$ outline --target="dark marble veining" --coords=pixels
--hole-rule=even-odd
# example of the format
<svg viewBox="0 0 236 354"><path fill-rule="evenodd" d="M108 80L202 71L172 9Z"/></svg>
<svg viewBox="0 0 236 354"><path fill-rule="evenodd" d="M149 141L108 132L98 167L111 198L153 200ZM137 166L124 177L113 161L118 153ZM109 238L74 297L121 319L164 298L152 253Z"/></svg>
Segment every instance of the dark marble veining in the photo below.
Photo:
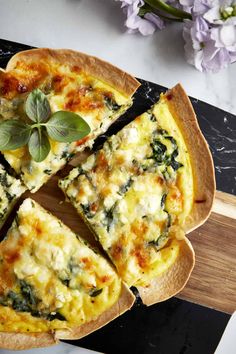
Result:
<svg viewBox="0 0 236 354"><path fill-rule="evenodd" d="M5 68L9 59L15 54L20 51L25 50L32 48L33 47L19 43L17 43L1 39L0 40L0 67Z"/></svg>
<svg viewBox="0 0 236 354"><path fill-rule="evenodd" d="M109 354L123 353L142 354L213 354L225 327L229 319L229 315L174 298L164 302L147 308L138 301L131 310L101 329L83 339L72 343ZM195 99L191 99L197 115L202 130L210 146L214 159L218 189L229 193L236 194L236 117L217 108ZM95 149L103 142L107 135L111 135L138 115L146 110L157 101L160 93L167 89L156 84L140 80L142 85L136 94L133 107L110 128L108 134L97 139ZM27 45L0 40L0 67L4 68L11 56L21 50L29 49Z"/></svg>

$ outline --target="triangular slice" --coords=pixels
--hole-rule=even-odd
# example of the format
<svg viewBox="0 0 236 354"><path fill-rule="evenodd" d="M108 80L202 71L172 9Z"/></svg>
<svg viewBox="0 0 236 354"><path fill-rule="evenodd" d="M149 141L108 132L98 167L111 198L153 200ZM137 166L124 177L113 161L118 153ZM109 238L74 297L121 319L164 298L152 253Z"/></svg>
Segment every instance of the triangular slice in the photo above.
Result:
<svg viewBox="0 0 236 354"><path fill-rule="evenodd" d="M61 338L77 339L99 328L131 307L134 301L134 296L118 277L115 271L106 259L92 249L59 220L41 207L34 200L26 199L20 207L13 224L6 237L0 244L0 348L19 349L49 345L54 343Z"/></svg>
<svg viewBox="0 0 236 354"><path fill-rule="evenodd" d="M19 197L24 193L26 189L22 184L20 180L15 178L9 174L6 170L3 165L0 164L0 228L2 227L7 218L7 217L11 211Z"/></svg>
<svg viewBox="0 0 236 354"><path fill-rule="evenodd" d="M188 278L194 265L194 253L192 247L184 236L184 232L194 228L201 224L209 215L213 201L215 186L212 159L207 145L200 131L190 103L182 88L178 86L161 96L160 101L147 112L138 117L106 142L101 150L90 156L85 163L71 171L68 177L60 181L59 185L69 199L93 230L97 238L115 265L121 278L130 286L142 286L149 289L149 296L154 293L156 300L166 297L162 294L158 294L159 288L155 286L154 278L163 279L169 279L165 275L173 269L178 273L172 280L172 289L165 294L167 298L182 289ZM162 289L168 289L163 285Z"/></svg>
<svg viewBox="0 0 236 354"><path fill-rule="evenodd" d="M51 140L51 151L45 160L39 163L33 161L30 156L26 147L11 151L4 152L4 156L29 189L33 192L37 191L49 178L65 165L65 164L76 152L81 151L87 146L91 147L96 137L107 130L110 125L132 104L132 96L139 85L138 81L128 74L106 62L94 57L70 50L54 50L42 48L30 50L18 53L10 59L5 72L0 70L0 96L1 100L0 115L1 119L10 119L14 118L25 119L23 109L26 98L33 89L39 88L47 95L52 112L63 110L75 112L81 115L91 127L91 133L83 139L72 143L59 143Z"/></svg>

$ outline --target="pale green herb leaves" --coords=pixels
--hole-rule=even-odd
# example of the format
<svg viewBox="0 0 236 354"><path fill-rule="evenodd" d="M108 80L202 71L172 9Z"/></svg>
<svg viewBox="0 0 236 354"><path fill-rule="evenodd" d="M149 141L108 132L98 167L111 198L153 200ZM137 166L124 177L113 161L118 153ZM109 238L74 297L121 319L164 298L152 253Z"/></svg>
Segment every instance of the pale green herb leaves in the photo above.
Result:
<svg viewBox="0 0 236 354"><path fill-rule="evenodd" d="M18 148L28 143L30 136L31 130L30 126L18 120L6 120L0 123L0 150L13 150Z"/></svg>
<svg viewBox="0 0 236 354"><path fill-rule="evenodd" d="M43 93L40 89L35 89L34 91L30 93L26 100L25 107L25 111L27 115L32 121L37 122L46 122L51 114L51 111L49 103L46 96Z"/></svg>
<svg viewBox="0 0 236 354"><path fill-rule="evenodd" d="M44 129L36 129L38 128L34 129L30 137L28 145L29 151L34 161L39 162L43 161L47 156L49 153L51 148L49 140L47 135Z"/></svg>
<svg viewBox="0 0 236 354"><path fill-rule="evenodd" d="M50 138L57 141L62 142L72 142L81 139L89 133L88 129L88 125L83 119L78 119L78 115L72 112L60 111L54 113L46 125L47 132Z"/></svg>
<svg viewBox="0 0 236 354"><path fill-rule="evenodd" d="M4 121L0 123L0 150L14 150L28 144L29 152L34 161L39 162L43 161L48 155L51 148L49 138L59 142L70 143L81 139L90 133L90 127L80 116L72 112L64 111L59 111L51 115L51 111L49 103L45 94L37 88L28 95L25 105L25 111L30 120L34 122L33 124L27 124L22 121L16 119Z"/></svg>

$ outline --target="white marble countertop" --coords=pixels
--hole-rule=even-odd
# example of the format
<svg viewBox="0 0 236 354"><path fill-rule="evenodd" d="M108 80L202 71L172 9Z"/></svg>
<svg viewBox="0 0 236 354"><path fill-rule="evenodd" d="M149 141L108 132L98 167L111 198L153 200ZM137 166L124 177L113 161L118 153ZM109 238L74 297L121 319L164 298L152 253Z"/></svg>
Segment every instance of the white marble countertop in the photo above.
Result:
<svg viewBox="0 0 236 354"><path fill-rule="evenodd" d="M126 34L123 26L124 16L120 8L120 3L112 0L5 0L0 0L0 38L21 42L35 46L46 46L54 48L72 48L101 57L138 77L169 87L181 82L189 95L205 101L232 113L236 114L236 63L217 74L204 74L187 64L184 57L183 44L181 33L181 24L172 25L161 32L156 32L153 36L143 37L138 34L132 35Z"/></svg>
<svg viewBox="0 0 236 354"><path fill-rule="evenodd" d="M6 39L40 47L65 48L71 48L98 56L116 65L138 77L169 87L181 82L189 95L210 103L232 113L236 114L236 63L217 74L203 74L187 64L184 58L183 43L181 32L181 25L172 25L163 31L148 37L143 37L138 34L132 35L126 34L123 25L124 17L120 7L120 3L112 0L0 0L0 37ZM50 349L27 350L27 354L49 354L53 353L62 354L84 354L89 352L62 344ZM10 351L0 350L0 354L10 354Z"/></svg>

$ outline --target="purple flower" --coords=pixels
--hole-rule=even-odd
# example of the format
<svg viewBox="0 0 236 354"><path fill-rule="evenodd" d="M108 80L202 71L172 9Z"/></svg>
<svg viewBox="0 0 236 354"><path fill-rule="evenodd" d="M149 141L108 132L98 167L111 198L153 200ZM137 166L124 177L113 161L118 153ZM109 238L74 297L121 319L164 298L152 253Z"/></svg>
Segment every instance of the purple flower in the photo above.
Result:
<svg viewBox="0 0 236 354"><path fill-rule="evenodd" d="M188 6L189 11L191 11L193 19L192 21L185 21L183 32L183 36L185 40L185 50L187 61L201 71L209 71L216 72L225 67L236 60L236 1L232 3L232 0L179 0L184 7Z"/></svg>
<svg viewBox="0 0 236 354"><path fill-rule="evenodd" d="M193 21L186 21L184 25L183 36L185 40L185 50L187 62L195 66L199 70L204 72L207 71L217 72L221 69L226 67L235 60L236 56L236 52L231 52L227 46L222 44L220 46L220 39L217 37L218 33L212 29L204 18L199 16Z"/></svg>
<svg viewBox="0 0 236 354"><path fill-rule="evenodd" d="M121 0L122 4L121 7L124 8L127 18L125 22L125 26L128 28L128 32L131 33L139 32L143 35L149 35L153 34L156 30L157 29L163 29L164 27L164 22L160 17L153 13L147 13L143 16L145 17L140 17L139 14L140 8L144 5L144 1L142 0L124 0L126 1Z"/></svg>
<svg viewBox="0 0 236 354"><path fill-rule="evenodd" d="M211 6L214 2L214 1L218 1L216 0L181 0L179 1L185 11L192 13L193 17L196 16L204 14Z"/></svg>
<svg viewBox="0 0 236 354"><path fill-rule="evenodd" d="M226 26L218 26L211 29L211 37L215 42L217 47L222 48L222 47L226 48L229 52L236 52L236 26L230 25Z"/></svg>
<svg viewBox="0 0 236 354"><path fill-rule="evenodd" d="M236 60L236 0L166 0L165 2L171 6L167 9L164 15L162 9L157 6L150 13L150 6L143 0L115 0L121 2L121 6L124 10L127 17L125 23L129 33L139 32L144 35L148 35L152 34L158 29L164 29L167 20L163 20L162 14L167 17L185 18L192 18L192 20L184 20L183 35L185 42L185 50L187 61L201 71L209 71L216 72L225 67ZM178 10L182 10L191 14L187 14Z"/></svg>
<svg viewBox="0 0 236 354"><path fill-rule="evenodd" d="M205 12L204 17L209 23L219 25L236 25L236 1L226 0L216 0L210 7L208 11Z"/></svg>

